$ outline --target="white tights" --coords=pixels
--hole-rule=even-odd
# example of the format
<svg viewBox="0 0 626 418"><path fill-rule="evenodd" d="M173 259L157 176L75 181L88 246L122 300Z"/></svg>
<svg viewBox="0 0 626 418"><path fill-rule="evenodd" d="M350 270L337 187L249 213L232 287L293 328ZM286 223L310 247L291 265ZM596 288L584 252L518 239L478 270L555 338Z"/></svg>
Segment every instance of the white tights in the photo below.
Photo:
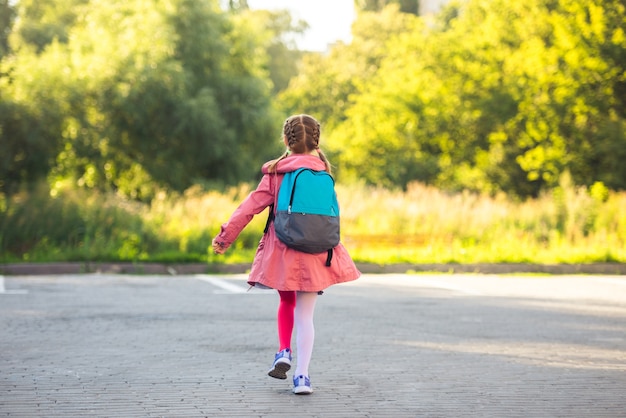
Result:
<svg viewBox="0 0 626 418"><path fill-rule="evenodd" d="M297 364L294 374L297 376L302 375L309 376L309 366L313 349L315 333L313 320L314 312L318 294L315 292L297 292L296 303L294 318L294 322L296 333Z"/></svg>

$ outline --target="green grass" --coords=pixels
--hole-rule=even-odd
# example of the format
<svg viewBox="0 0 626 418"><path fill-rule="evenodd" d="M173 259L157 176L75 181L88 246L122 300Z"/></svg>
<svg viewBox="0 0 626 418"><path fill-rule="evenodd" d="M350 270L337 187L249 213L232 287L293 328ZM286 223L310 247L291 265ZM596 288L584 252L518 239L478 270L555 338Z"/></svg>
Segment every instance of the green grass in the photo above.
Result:
<svg viewBox="0 0 626 418"><path fill-rule="evenodd" d="M468 193L451 194L417 183L402 191L363 186L338 186L342 224L342 241L356 261L380 264L407 263L563 263L626 262L626 192L609 192L598 186L590 189L571 186L565 182L561 187L532 200L517 202L502 196L493 197ZM251 186L243 185L223 192L205 191L195 187L180 195L162 193L148 205L130 201L113 194L104 194L75 189L63 189L51 194L46 186L8 198L0 198L0 262L96 261L243 263L251 262L266 221L266 212L254 218L225 256L216 256L209 251L210 241L241 201L251 190Z"/></svg>

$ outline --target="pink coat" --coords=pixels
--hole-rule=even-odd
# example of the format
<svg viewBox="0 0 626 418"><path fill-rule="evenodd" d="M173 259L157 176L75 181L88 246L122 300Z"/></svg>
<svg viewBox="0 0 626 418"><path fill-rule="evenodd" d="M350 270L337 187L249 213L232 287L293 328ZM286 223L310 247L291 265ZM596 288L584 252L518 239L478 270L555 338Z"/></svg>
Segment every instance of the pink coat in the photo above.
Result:
<svg viewBox="0 0 626 418"><path fill-rule="evenodd" d="M341 242L333 251L333 256L330 268L325 265L327 254L308 254L289 248L277 238L273 226L261 238L250 272L248 283L253 286L258 284L278 290L316 292L321 291L332 285L357 279L361 274ZM277 173L269 173L265 164L262 169L264 176L257 187L238 207L227 222L222 225L217 240L223 242L226 247L230 246L253 217L275 202L277 197L277 192L285 173L304 167L322 171L326 167L319 157L312 155L292 155L278 162Z"/></svg>

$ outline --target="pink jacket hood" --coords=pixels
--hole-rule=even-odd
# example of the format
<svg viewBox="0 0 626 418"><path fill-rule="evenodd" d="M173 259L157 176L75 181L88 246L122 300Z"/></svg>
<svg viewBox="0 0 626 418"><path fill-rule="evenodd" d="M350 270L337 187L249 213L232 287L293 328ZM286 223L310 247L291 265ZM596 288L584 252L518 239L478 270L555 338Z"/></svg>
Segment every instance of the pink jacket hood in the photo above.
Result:
<svg viewBox="0 0 626 418"><path fill-rule="evenodd" d="M317 156L309 154L293 154L279 161L276 167L276 173L282 174L294 171L300 168L308 168L319 171L322 171L326 169L325 163ZM263 174L269 174L268 165L269 167L269 162L263 165L262 170Z"/></svg>

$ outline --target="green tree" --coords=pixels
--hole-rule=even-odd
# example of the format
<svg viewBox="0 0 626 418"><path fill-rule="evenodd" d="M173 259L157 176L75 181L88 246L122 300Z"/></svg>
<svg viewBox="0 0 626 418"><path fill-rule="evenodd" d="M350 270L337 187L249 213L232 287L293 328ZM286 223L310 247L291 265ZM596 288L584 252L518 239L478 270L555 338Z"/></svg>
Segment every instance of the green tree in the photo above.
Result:
<svg viewBox="0 0 626 418"><path fill-rule="evenodd" d="M330 132L346 118L346 112L360 90L367 90L370 79L376 74L381 62L388 53L395 36L413 30L416 20L414 16L399 13L396 6L390 6L381 13L368 12L360 14L352 27L352 41L350 45L337 45L328 54L312 53L304 55L300 73L292 79L288 89L278 96L279 105L285 114L306 112L316 116L322 122L326 132Z"/></svg>
<svg viewBox="0 0 626 418"><path fill-rule="evenodd" d="M55 40L65 44L69 38L69 31L82 7L88 4L90 0L73 0L61 1L19 0L16 7L19 18L14 26L12 45L15 50L28 46L34 47L37 52L41 52L44 48Z"/></svg>
<svg viewBox="0 0 626 418"><path fill-rule="evenodd" d="M94 0L76 9L72 25L63 27L67 38L54 37L50 43L37 43L34 49L22 48L10 64L11 82L5 84L12 115L29 114L36 120L47 121L44 134L25 123L3 124L2 139L27 148L26 154L48 162L53 185L68 180L85 187L116 190L134 198L149 199L158 188L183 190L195 182L207 180L224 183L234 183L254 177L262 160L275 153L275 119L269 99L270 85L265 71L266 63L256 32L235 23L212 1L179 0L154 2L149 9L144 1L115 1ZM18 161L20 153L16 151L10 154L14 164ZM24 37L16 37L16 43L25 46ZM15 132L14 126L23 126L23 132Z"/></svg>
<svg viewBox="0 0 626 418"><path fill-rule="evenodd" d="M599 3L580 0L563 0L556 2L538 1L510 7L511 11L505 16L498 12L497 4L492 4L489 13L499 18L503 29L498 37L504 46L515 35L514 48L509 49L503 62L505 89L517 104L517 112L503 127L493 132L524 173L524 178L508 175L508 185L520 195L536 194L538 189L529 192L528 185L535 183L543 187L556 187L563 171L570 171L576 184L589 185L601 180L616 189L626 187L624 169L617 169L617 160L624 157L624 136L623 97L618 92L623 84L625 67L624 52L625 7L621 1Z"/></svg>
<svg viewBox="0 0 626 418"><path fill-rule="evenodd" d="M271 11L267 10L251 10L247 8L236 10L232 17L233 24L251 36L250 43L256 45L254 49L260 56L256 64L266 71L272 83L272 91L274 95L285 89L291 80L298 72L303 53L298 50L294 38L301 35L308 28L308 24L303 21L294 22L288 10Z"/></svg>
<svg viewBox="0 0 626 418"><path fill-rule="evenodd" d="M557 186L560 174L569 169L577 184L589 185L599 180L615 188L626 187L622 168L616 167L624 152L624 67L624 4L618 1L596 2L589 0L537 0L519 3L494 0L489 2L473 1L461 8L452 4L440 14L435 26L416 25L397 34L375 33L385 52L381 57L375 48L369 53L363 48L361 62L371 60L377 64L367 67L357 66L355 82L344 96L329 94L331 87L343 86L343 77L353 69L334 54L307 69L312 75L297 79L283 96L290 108L324 106L319 112L331 120L330 142L340 154L338 171L344 176L390 186L405 186L409 181L422 180L450 190L467 189L490 192L505 191L518 196L535 196L543 189ZM359 39L341 51L342 59L359 48Z"/></svg>
<svg viewBox="0 0 626 418"><path fill-rule="evenodd" d="M16 192L22 184L26 186L45 177L54 163L55 155L59 152L61 145L59 134L62 130L64 105L56 99L67 92L63 89L65 79L61 68L53 68L57 66L64 67L64 62L60 62L58 55L53 53L46 66L40 66L40 57L31 52L24 52L18 57L5 58L0 64L0 88L0 173L0 193L10 194Z"/></svg>
<svg viewBox="0 0 626 418"><path fill-rule="evenodd" d="M550 22L554 32L553 42L559 61L560 74L555 75L557 87L553 96L559 109L559 130L566 139L567 167L576 183L588 186L599 180L613 189L626 189L626 168L623 163L626 157L626 3L616 0L599 2L587 1L560 0L561 13L551 15Z"/></svg>
<svg viewBox="0 0 626 418"><path fill-rule="evenodd" d="M14 21L15 13L14 7L10 4L9 0L0 0L0 59L6 55L9 51L9 47L8 38Z"/></svg>
<svg viewBox="0 0 626 418"><path fill-rule="evenodd" d="M367 12L379 12L389 5L397 5L400 12L418 15L419 13L419 0L355 0L354 2L356 10Z"/></svg>
<svg viewBox="0 0 626 418"><path fill-rule="evenodd" d="M390 185L396 182L379 171L394 171L393 178L410 177L404 168L414 167L411 163L402 164L407 153L402 150L390 151L401 140L401 136L388 136L392 133L388 128L391 121L387 116L397 120L395 113L396 106L401 106L404 99L396 100L404 91L405 86L398 84L392 86L393 98L372 94L376 83L392 80L379 75L389 73L381 68L389 55L394 53L401 38L410 33L421 33L425 28L416 16L399 12L397 5L387 6L382 12L360 12L352 28L353 41L348 45L339 45L333 48L328 55L312 54L305 56L301 74L293 80L288 89L279 96L281 106L289 113L308 112L319 118L323 125L325 146L331 153L332 160L337 168L337 173L343 180L358 179ZM384 158L392 159L398 153L403 158L392 165ZM391 106L395 109L378 113L383 104Z"/></svg>

